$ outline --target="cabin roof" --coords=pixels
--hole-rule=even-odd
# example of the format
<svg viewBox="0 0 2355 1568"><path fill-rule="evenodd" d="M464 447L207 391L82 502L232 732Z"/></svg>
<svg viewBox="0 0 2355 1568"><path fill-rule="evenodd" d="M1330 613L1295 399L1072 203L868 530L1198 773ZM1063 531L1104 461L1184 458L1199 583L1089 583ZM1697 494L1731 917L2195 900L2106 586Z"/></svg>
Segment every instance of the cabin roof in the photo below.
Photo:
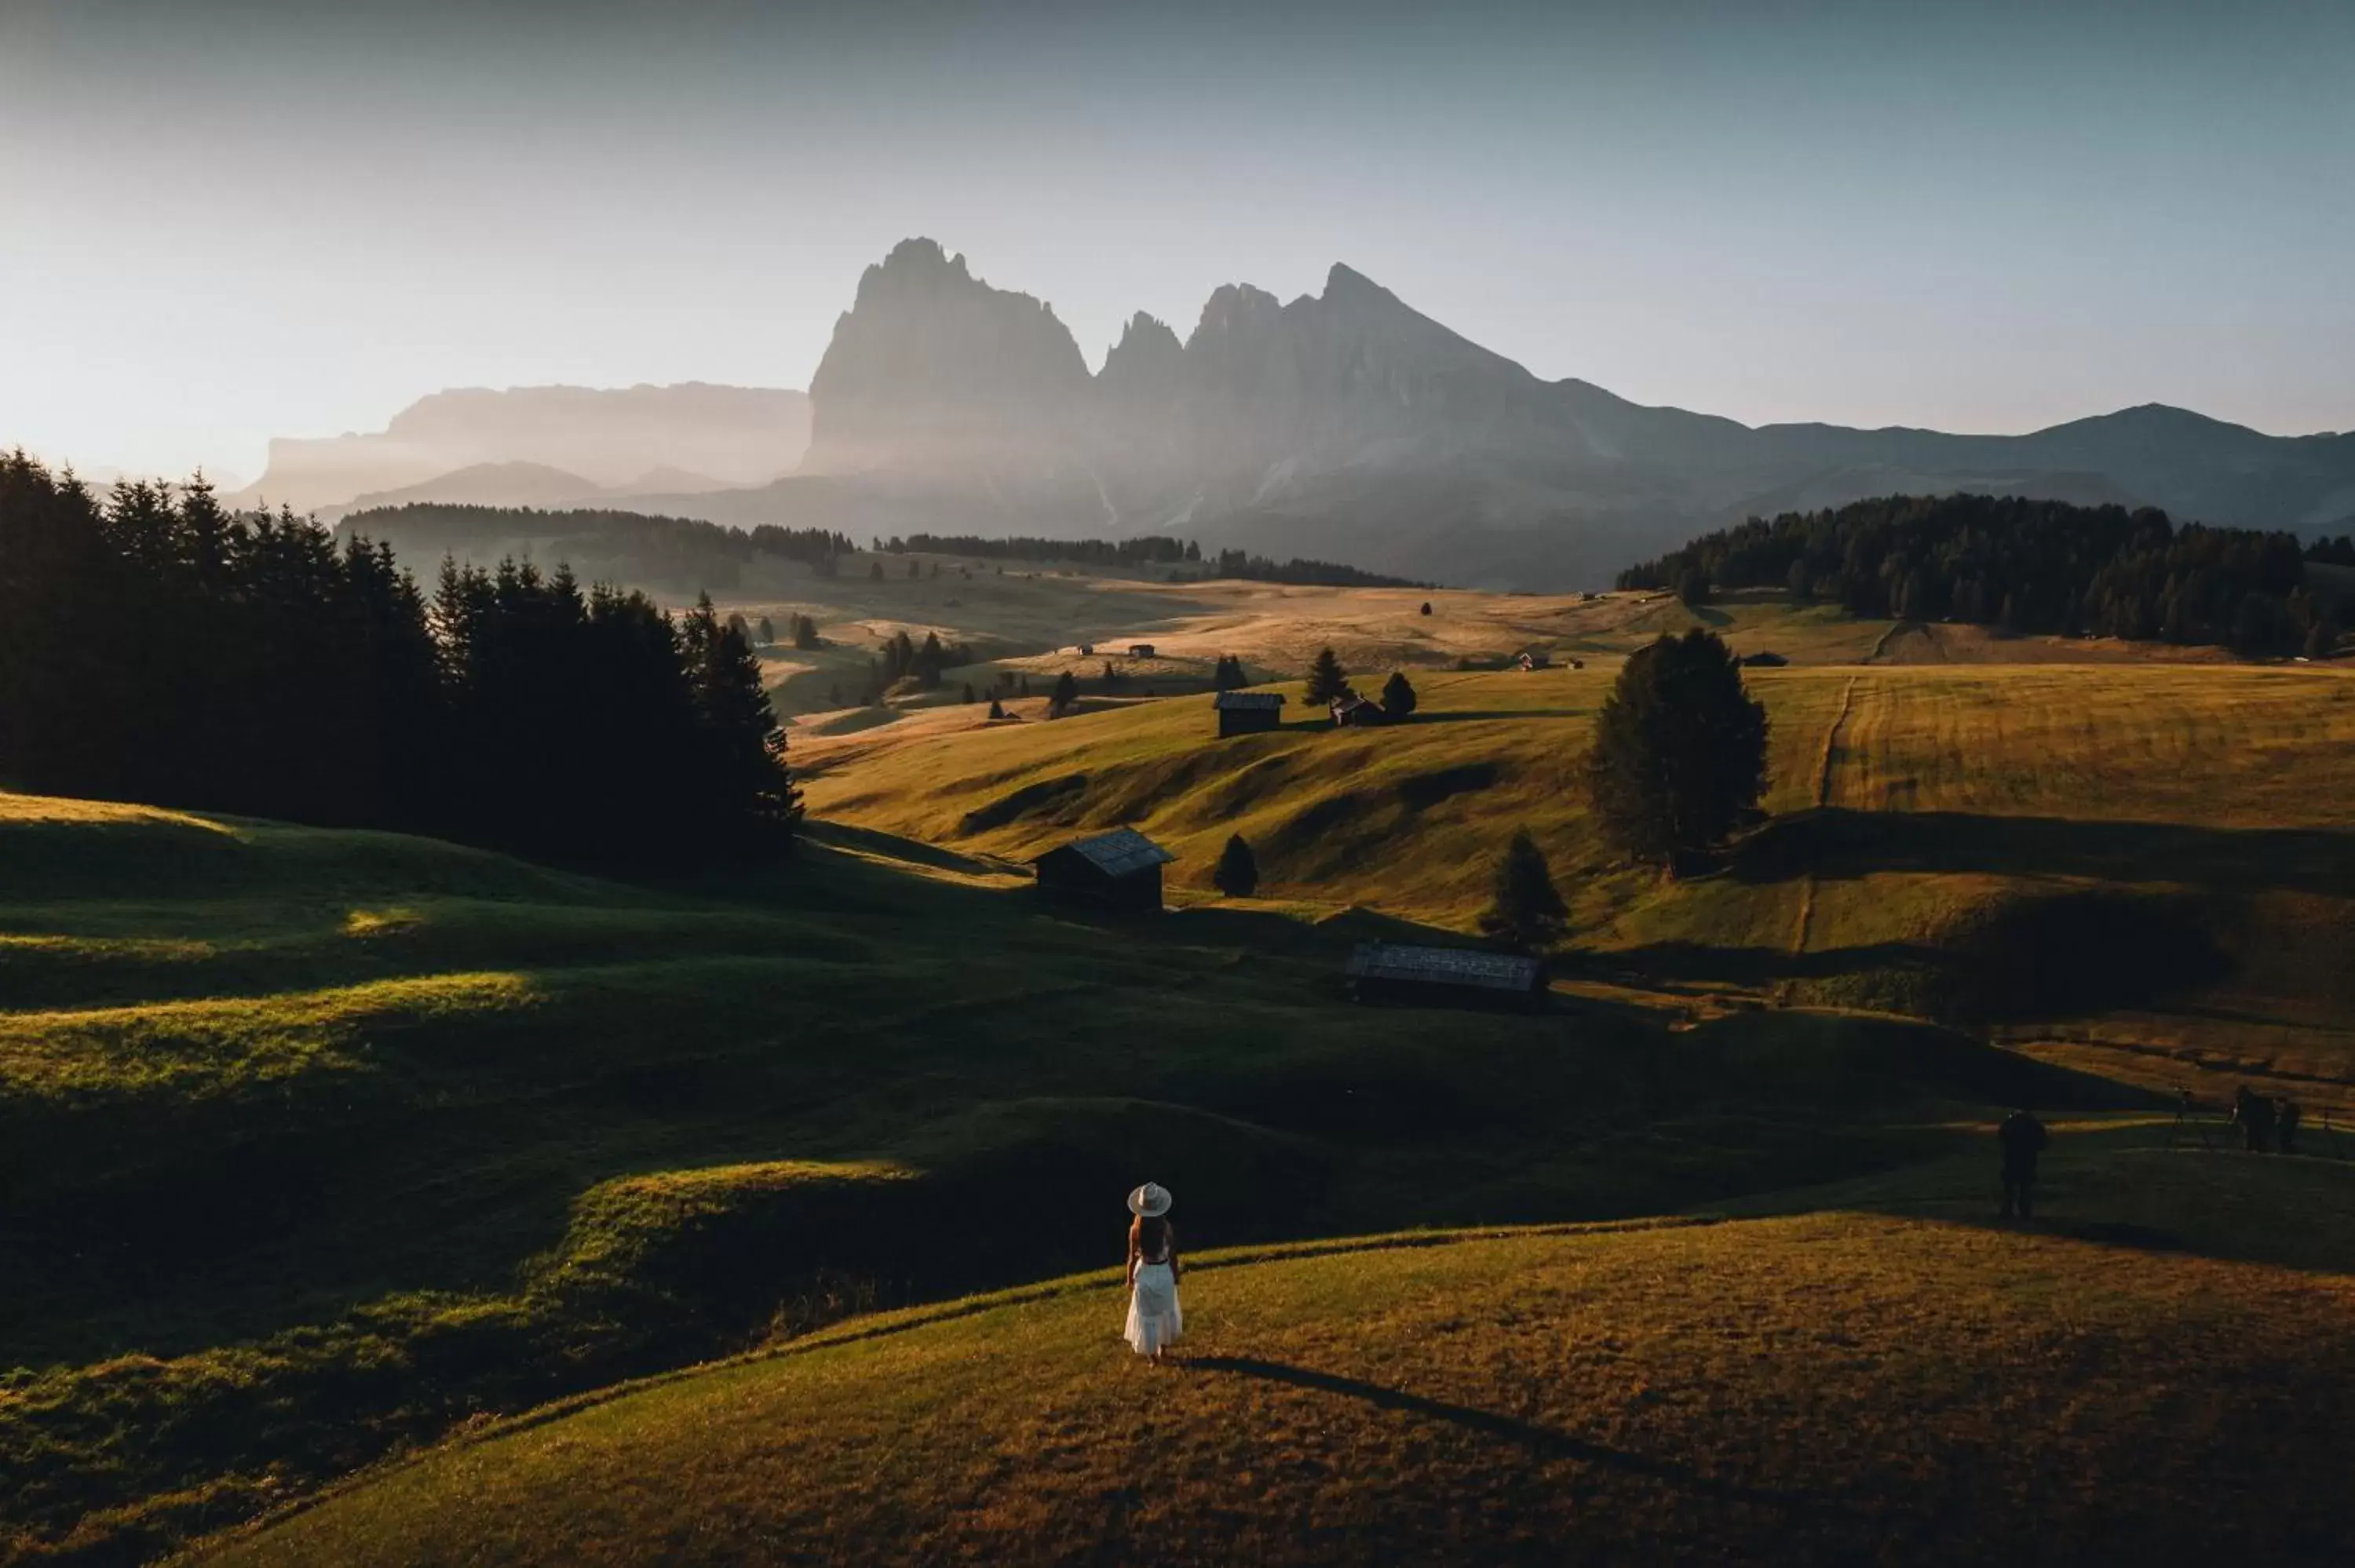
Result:
<svg viewBox="0 0 2355 1568"><path fill-rule="evenodd" d="M1397 980L1456 985L1486 990L1528 991L1537 988L1540 973L1537 959L1477 950L1379 942L1356 945L1348 959L1347 973L1352 979Z"/></svg>
<svg viewBox="0 0 2355 1568"><path fill-rule="evenodd" d="M1276 710L1284 705L1285 698L1281 694L1241 691L1225 691L1218 694L1214 703L1214 708L1224 710Z"/></svg>
<svg viewBox="0 0 2355 1568"><path fill-rule="evenodd" d="M1034 858L1034 863L1066 850L1078 853L1107 876L1118 878L1153 866L1174 862L1178 857L1137 831L1125 827L1071 842Z"/></svg>

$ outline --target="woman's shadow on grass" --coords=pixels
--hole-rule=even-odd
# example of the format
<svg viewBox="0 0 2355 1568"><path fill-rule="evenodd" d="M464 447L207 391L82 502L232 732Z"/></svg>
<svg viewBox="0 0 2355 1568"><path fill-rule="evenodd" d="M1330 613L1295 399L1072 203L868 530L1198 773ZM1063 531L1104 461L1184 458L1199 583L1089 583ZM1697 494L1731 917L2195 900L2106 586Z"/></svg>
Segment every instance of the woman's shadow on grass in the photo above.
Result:
<svg viewBox="0 0 2355 1568"><path fill-rule="evenodd" d="M1186 1357L1182 1364L1188 1370L1239 1375L1357 1399L1377 1407L1441 1421L1518 1445L1547 1459L1574 1459L1664 1481L1695 1493L1731 1501L1808 1510L1849 1511L1832 1500L1793 1490L1749 1487L1708 1477L1681 1463L1625 1451L1476 1407L1456 1404L1356 1379L1252 1357L1205 1355Z"/></svg>

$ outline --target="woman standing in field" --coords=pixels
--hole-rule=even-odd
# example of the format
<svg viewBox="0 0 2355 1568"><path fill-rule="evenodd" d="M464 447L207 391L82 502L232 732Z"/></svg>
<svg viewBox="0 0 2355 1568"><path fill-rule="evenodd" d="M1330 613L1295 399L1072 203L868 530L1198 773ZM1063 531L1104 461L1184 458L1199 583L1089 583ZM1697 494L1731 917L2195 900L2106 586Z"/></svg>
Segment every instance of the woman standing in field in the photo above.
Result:
<svg viewBox="0 0 2355 1568"><path fill-rule="evenodd" d="M1182 1332L1182 1316L1178 1295L1178 1262L1174 1233L1166 1217L1173 1201L1167 1189L1148 1181L1132 1192L1126 1202L1135 1217L1128 1236L1127 1277L1130 1298L1124 1337L1135 1351L1160 1365L1165 1348Z"/></svg>

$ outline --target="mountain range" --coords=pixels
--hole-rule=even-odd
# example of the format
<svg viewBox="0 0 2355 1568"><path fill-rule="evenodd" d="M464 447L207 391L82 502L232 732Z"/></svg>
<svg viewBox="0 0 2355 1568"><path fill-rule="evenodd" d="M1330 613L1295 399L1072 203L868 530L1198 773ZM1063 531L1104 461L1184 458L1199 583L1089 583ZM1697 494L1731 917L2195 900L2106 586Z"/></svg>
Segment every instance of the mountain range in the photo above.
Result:
<svg viewBox="0 0 2355 1568"><path fill-rule="evenodd" d="M513 505L553 505L591 500L607 504L643 493L717 491L758 484L795 470L807 445L811 407L801 391L689 383L604 389L561 386L444 390L421 398L396 415L383 431L314 439L273 439L262 477L232 498L241 504L287 505L332 519L357 506L437 500Z"/></svg>
<svg viewBox="0 0 2355 1568"><path fill-rule="evenodd" d="M1830 505L1873 494L1969 491L2160 506L2180 518L2313 534L2355 528L2355 435L2275 437L2166 406L2147 405L2014 437L1800 424L1753 427L1679 408L1637 405L1582 380L1548 381L1420 313L1359 271L1335 265L1321 293L1284 302L1245 283L1218 288L1186 336L1147 314L1131 320L1096 373L1049 305L976 279L964 259L924 238L905 240L863 275L807 395L710 387L439 394L405 412L383 436L273 445L268 492L282 459L386 453L430 426L439 443L497 471L416 473L380 489L437 500L541 493L540 505L590 498L511 465L534 462L598 482L598 503L741 524L826 525L852 534L927 531L1099 535L1167 532L1278 556L1309 556L1467 586L1542 588L1594 584L1625 563L1742 516ZM733 437L698 427L688 399L625 441L570 424L599 399L691 393L736 421ZM769 482L743 485L744 464L711 455L737 440L767 455ZM475 422L496 409L538 441L527 448ZM644 471L661 464L709 479L666 483ZM808 443L796 462L770 461L792 445L805 416Z"/></svg>

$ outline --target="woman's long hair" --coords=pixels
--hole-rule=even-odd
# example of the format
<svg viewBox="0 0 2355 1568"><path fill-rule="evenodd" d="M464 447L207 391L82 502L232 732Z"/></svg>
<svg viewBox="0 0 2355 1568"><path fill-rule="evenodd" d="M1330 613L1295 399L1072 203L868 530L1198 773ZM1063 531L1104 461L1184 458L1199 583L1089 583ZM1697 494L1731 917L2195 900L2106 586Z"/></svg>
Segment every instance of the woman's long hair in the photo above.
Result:
<svg viewBox="0 0 2355 1568"><path fill-rule="evenodd" d="M1164 1217L1138 1215L1133 1222L1129 1236L1129 1248L1136 1256L1167 1255L1168 1222Z"/></svg>

